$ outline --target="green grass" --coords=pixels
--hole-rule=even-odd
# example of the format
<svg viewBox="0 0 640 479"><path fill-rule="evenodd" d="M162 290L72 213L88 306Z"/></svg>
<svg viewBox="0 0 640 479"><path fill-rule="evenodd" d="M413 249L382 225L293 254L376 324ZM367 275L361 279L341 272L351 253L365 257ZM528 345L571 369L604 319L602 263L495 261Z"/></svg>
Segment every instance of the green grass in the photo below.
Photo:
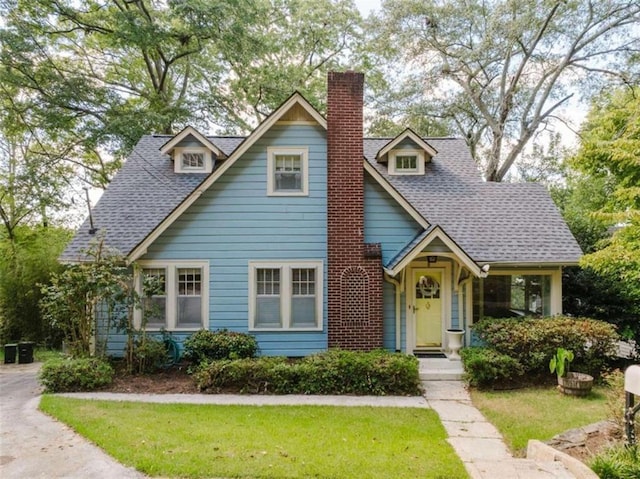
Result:
<svg viewBox="0 0 640 479"><path fill-rule="evenodd" d="M228 406L88 401L44 395L40 409L64 422L108 452L120 462L152 476L174 477L279 478L417 478L467 478L464 466L446 441L446 434L435 412L427 409L303 406Z"/></svg>
<svg viewBox="0 0 640 479"><path fill-rule="evenodd" d="M515 454L523 453L529 439L547 440L564 431L607 419L607 399L602 389L595 387L588 397L580 398L563 395L554 387L541 387L507 391L471 391L472 402L503 435L507 444Z"/></svg>
<svg viewBox="0 0 640 479"><path fill-rule="evenodd" d="M64 355L61 351L44 348L37 347L34 351L34 361L39 362L45 362L50 359L61 357ZM4 344L0 349L0 363L4 363ZM17 355L16 357L16 363L18 360Z"/></svg>

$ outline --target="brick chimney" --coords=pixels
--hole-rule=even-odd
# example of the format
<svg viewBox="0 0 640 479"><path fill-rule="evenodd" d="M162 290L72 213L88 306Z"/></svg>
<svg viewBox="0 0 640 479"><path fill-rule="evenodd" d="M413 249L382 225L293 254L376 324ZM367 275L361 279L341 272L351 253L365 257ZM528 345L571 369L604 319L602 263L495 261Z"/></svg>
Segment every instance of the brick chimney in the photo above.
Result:
<svg viewBox="0 0 640 479"><path fill-rule="evenodd" d="M329 347L357 350L369 350L383 347L382 292L382 270L380 245L364 244L363 93L364 74L349 71L344 73L332 72L328 73L327 129L328 170L327 176L328 232L328 332Z"/></svg>

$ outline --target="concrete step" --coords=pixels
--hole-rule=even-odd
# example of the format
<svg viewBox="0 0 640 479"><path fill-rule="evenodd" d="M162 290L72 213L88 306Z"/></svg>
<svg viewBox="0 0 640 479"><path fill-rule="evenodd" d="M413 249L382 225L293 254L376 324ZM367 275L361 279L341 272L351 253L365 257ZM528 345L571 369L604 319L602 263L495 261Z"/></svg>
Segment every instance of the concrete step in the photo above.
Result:
<svg viewBox="0 0 640 479"><path fill-rule="evenodd" d="M461 361L457 360L450 360L447 358L419 358L419 372L421 381L454 381L462 379L464 371Z"/></svg>

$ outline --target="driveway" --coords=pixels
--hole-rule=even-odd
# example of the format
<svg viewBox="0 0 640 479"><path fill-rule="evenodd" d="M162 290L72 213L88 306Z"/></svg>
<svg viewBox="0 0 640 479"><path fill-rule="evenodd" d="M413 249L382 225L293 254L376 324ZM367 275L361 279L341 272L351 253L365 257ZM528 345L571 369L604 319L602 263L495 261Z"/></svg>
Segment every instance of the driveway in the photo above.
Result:
<svg viewBox="0 0 640 479"><path fill-rule="evenodd" d="M0 475L3 479L24 478L97 478L104 479L139 478L146 477L131 469L125 467L61 423L38 411L41 390L36 378L41 363L0 365Z"/></svg>

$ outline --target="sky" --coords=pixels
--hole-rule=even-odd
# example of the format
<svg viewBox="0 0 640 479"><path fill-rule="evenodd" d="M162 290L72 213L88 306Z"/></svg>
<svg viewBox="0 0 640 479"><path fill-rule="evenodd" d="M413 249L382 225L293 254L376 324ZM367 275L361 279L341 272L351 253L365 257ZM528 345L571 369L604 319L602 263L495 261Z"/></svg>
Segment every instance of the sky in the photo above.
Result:
<svg viewBox="0 0 640 479"><path fill-rule="evenodd" d="M380 9L381 0L355 0L355 4L361 13L364 17L368 16L371 11L374 10L379 11Z"/></svg>

